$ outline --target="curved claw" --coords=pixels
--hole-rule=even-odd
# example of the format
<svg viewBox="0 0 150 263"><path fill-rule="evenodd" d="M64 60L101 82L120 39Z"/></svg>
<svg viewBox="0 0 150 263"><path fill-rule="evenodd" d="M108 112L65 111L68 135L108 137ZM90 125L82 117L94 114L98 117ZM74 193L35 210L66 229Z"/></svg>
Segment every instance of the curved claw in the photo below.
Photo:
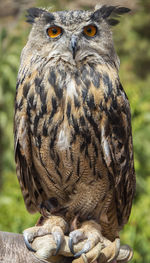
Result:
<svg viewBox="0 0 150 263"><path fill-rule="evenodd" d="M70 237L68 243L69 248L72 254L75 255L75 253L73 247L73 238ZM77 253L76 252L76 254L77 254Z"/></svg>
<svg viewBox="0 0 150 263"><path fill-rule="evenodd" d="M80 257L83 253L87 253L90 249L91 248L90 241L87 241L82 249L83 250L81 250L74 255L75 258Z"/></svg>
<svg viewBox="0 0 150 263"><path fill-rule="evenodd" d="M75 254L74 255L75 258L77 258L81 256L82 254L87 252L84 248Z"/></svg>
<svg viewBox="0 0 150 263"><path fill-rule="evenodd" d="M23 234L24 239L26 246L30 251L35 252L37 251L33 249L30 244L28 240L28 239L27 235Z"/></svg>
<svg viewBox="0 0 150 263"><path fill-rule="evenodd" d="M56 242L56 251L54 255L55 257L57 255L60 250L62 241L61 242L61 238L59 239L57 239Z"/></svg>
<svg viewBox="0 0 150 263"><path fill-rule="evenodd" d="M81 255L86 253L90 250L91 246L89 239L88 242L87 240L83 248L73 256L76 258L77 258L81 256Z"/></svg>

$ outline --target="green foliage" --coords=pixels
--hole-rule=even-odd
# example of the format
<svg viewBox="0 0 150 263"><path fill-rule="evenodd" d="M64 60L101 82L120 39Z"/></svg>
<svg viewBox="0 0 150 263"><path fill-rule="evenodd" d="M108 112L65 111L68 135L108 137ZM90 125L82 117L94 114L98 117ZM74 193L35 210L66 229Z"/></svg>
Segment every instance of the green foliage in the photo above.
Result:
<svg viewBox="0 0 150 263"><path fill-rule="evenodd" d="M2 169L14 169L13 156L13 116L14 104L15 90L17 74L18 69L19 65L19 59L21 50L23 45L24 33L20 36L19 32L14 31L12 35L9 31L9 34L4 28L0 33L0 90L0 132L2 140L0 142L0 150L2 154L1 159L1 163ZM19 28L18 29L20 32Z"/></svg>
<svg viewBox="0 0 150 263"><path fill-rule="evenodd" d="M147 178L145 185L144 194L140 195L138 200L133 206L131 215L129 223L127 224L122 232L121 237L122 242L125 243L127 242L132 248L134 252L134 256L132 262L133 263L149 263L150 261L149 245L150 243L150 216L148 210L150 206L150 200L149 196L150 190L150 178Z"/></svg>
<svg viewBox="0 0 150 263"><path fill-rule="evenodd" d="M150 204L150 200L149 196L150 190L150 102L150 76L149 72L150 64L150 32L149 28L150 22L150 4L149 0L140 0L139 10L134 15L127 15L121 19L121 23L114 29L115 45L121 61L120 76L121 81L129 98L132 111L132 120L134 148L135 166L137 177L137 189L131 215L129 222L125 227L121 234L122 243L127 243L134 249L134 256L132 263L150 263L149 245L150 241L150 216L149 212ZM1 166L0 183L1 188L0 199L0 230L7 231L19 232L28 227L34 225L38 216L29 215L25 208L17 179L15 175L13 149L13 114L16 80L19 63L19 56L27 38L29 27L21 20L18 27L12 32L8 32L4 28L0 34L0 125L0 134L1 138L0 143ZM50 0L38 1L38 6L48 6ZM55 9L59 8L58 4L59 0L55 1L51 1L50 4Z"/></svg>
<svg viewBox="0 0 150 263"><path fill-rule="evenodd" d="M19 233L24 229L30 226L34 226L39 216L38 214L34 215L31 216L27 211L24 204L21 192L17 178L15 174L16 173L9 172L5 172L3 175L3 188L0 194L0 209L1 213L0 218L0 229L4 231L7 231Z"/></svg>

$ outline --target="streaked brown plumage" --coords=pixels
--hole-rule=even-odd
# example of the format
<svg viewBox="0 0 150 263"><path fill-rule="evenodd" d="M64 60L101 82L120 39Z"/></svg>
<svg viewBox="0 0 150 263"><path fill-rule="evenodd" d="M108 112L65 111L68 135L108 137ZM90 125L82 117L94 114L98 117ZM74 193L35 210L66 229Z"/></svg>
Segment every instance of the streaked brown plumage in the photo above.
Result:
<svg viewBox="0 0 150 263"><path fill-rule="evenodd" d="M40 9L30 9L28 20L34 24L26 46L22 52L21 63L18 77L16 99L15 124L15 152L17 168L17 174L27 209L32 213L38 211L42 213L44 206L51 214L62 216L68 224L78 215L80 222L91 219L100 224L104 236L112 241L117 237L124 224L128 221L135 189L135 176L133 160L133 153L130 109L127 97L120 83L118 73L119 61L114 49L110 30L108 24L116 24L115 20L110 18L110 14L121 14L129 11L124 8L108 7L104 6L93 12L85 11L63 12L50 13ZM63 27L62 35L53 40L45 35L45 28L55 25ZM95 37L87 37L82 33L85 26L93 24L97 31ZM76 40L76 46L73 54L69 44Z"/></svg>

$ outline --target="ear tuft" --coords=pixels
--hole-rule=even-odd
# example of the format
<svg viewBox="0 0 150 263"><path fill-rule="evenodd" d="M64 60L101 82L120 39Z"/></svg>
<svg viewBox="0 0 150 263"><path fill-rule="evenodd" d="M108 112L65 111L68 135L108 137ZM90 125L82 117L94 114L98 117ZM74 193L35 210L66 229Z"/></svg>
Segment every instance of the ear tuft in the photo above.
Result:
<svg viewBox="0 0 150 263"><path fill-rule="evenodd" d="M96 11L92 14L91 19L97 21L97 22L101 20L101 18L105 19L108 24L113 26L119 23L120 22L116 19L114 18L119 18L120 15L127 13L131 10L130 9L125 7L112 6L107 6L105 5L101 6L98 10L96 6Z"/></svg>
<svg viewBox="0 0 150 263"><path fill-rule="evenodd" d="M103 19L104 19L110 16L113 11L114 11L116 7L114 6L107 6L105 5L101 7L100 12Z"/></svg>
<svg viewBox="0 0 150 263"><path fill-rule="evenodd" d="M26 15L27 19L26 22L33 24L34 23L36 18L40 17L45 11L45 10L38 8L30 8L27 10L28 14Z"/></svg>
<svg viewBox="0 0 150 263"><path fill-rule="evenodd" d="M132 10L126 7L116 7L115 9L115 13L121 15L127 13L131 11Z"/></svg>
<svg viewBox="0 0 150 263"><path fill-rule="evenodd" d="M108 19L107 21L109 25L114 26L116 26L120 21L116 19Z"/></svg>

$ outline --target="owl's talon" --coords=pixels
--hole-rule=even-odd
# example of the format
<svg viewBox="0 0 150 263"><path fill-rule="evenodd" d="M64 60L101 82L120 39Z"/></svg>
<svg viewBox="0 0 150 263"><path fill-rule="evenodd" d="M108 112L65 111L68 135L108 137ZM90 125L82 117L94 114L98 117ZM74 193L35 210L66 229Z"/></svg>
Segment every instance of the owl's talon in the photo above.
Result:
<svg viewBox="0 0 150 263"><path fill-rule="evenodd" d="M24 232L23 231L23 236L25 243L26 247L32 252L36 252L36 250L32 248L32 247L29 242L28 238L28 234Z"/></svg>
<svg viewBox="0 0 150 263"><path fill-rule="evenodd" d="M78 252L76 254L73 248L74 242L73 241L73 237L70 237L69 240L68 245L71 252L74 256L76 258L80 257L83 253L87 253L89 251L90 247L90 244L87 248L87 244L89 243L86 242L83 248L81 248L83 249Z"/></svg>
<svg viewBox="0 0 150 263"><path fill-rule="evenodd" d="M72 254L75 255L75 250L74 252L73 246L74 242L73 244L73 239L74 238L70 237L68 243L69 248Z"/></svg>
<svg viewBox="0 0 150 263"><path fill-rule="evenodd" d="M89 239L85 244L82 250L81 250L74 255L75 258L77 258L81 256L81 255L87 253L92 247L92 245Z"/></svg>
<svg viewBox="0 0 150 263"><path fill-rule="evenodd" d="M133 252L131 248L127 245L122 245L120 248L119 253L117 257L117 262L122 263L120 262L124 263L122 262L128 262L132 259L133 255Z"/></svg>
<svg viewBox="0 0 150 263"><path fill-rule="evenodd" d="M69 233L69 246L70 250L76 259L77 258L81 256L81 255L86 253L90 251L100 242L101 238L102 238L100 226L95 222L91 220L92 221L85 221L82 225L80 229L77 229ZM85 240L85 243L82 249L78 251L77 250L75 254L74 252L73 245L77 244L78 242Z"/></svg>
<svg viewBox="0 0 150 263"><path fill-rule="evenodd" d="M58 216L50 216L50 218L45 218L42 223L41 225L37 225L34 227L29 228L23 231L24 240L27 247L30 251L38 253L39 252L35 250L31 247L30 243L32 243L35 238L46 235L51 234L55 243L55 246L53 247L52 248L50 243L51 252L53 255L57 255L58 254L62 244L64 240L64 232L66 232L67 228L67 224L64 219Z"/></svg>
<svg viewBox="0 0 150 263"><path fill-rule="evenodd" d="M56 238L53 239L55 239L56 245L56 250L54 256L56 256L60 250L62 242L63 241L61 236L60 236ZM54 237L54 235L52 236Z"/></svg>
<svg viewBox="0 0 150 263"><path fill-rule="evenodd" d="M73 248L73 245L78 243L80 241L86 238L82 230L83 229L77 229L73 231L71 233L70 231L69 238L69 245L68 243L71 252L74 256L75 254L77 258L79 256L77 255L81 252L80 251L76 253L75 252Z"/></svg>
<svg viewBox="0 0 150 263"><path fill-rule="evenodd" d="M74 255L75 258L78 258L83 254L87 253L89 250L90 249L84 249L84 248L75 254Z"/></svg>

